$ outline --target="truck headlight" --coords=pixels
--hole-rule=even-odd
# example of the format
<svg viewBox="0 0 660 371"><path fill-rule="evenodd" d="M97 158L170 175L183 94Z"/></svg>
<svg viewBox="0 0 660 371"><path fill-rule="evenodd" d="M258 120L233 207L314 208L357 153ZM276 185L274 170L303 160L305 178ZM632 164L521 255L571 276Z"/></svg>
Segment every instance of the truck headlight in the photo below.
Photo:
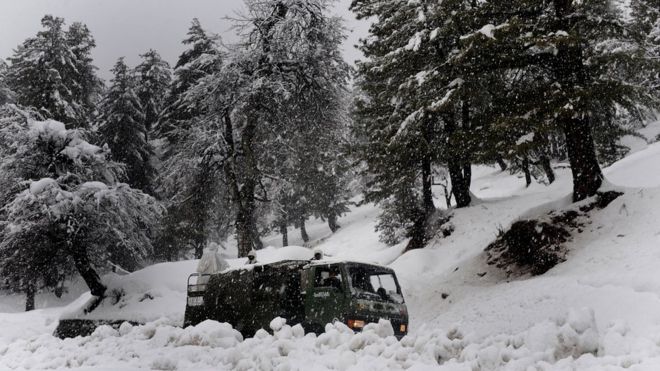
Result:
<svg viewBox="0 0 660 371"><path fill-rule="evenodd" d="M353 328L362 328L365 326L365 322L362 320L357 320L351 319L349 320L348 321L348 327Z"/></svg>
<svg viewBox="0 0 660 371"><path fill-rule="evenodd" d="M204 303L203 296L194 296L192 297L188 297L188 301L187 304L192 307L195 306L202 306Z"/></svg>

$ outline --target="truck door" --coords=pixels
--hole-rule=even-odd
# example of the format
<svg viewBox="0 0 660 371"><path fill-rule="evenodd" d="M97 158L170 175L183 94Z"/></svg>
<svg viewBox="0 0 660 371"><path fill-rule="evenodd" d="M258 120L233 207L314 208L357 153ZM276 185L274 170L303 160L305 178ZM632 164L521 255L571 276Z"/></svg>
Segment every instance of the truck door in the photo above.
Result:
<svg viewBox="0 0 660 371"><path fill-rule="evenodd" d="M306 278L305 322L315 327L314 331L321 331L327 323L331 323L335 320L344 321L346 310L348 291L348 287L342 267L338 265L316 265L309 268L306 272L307 280Z"/></svg>

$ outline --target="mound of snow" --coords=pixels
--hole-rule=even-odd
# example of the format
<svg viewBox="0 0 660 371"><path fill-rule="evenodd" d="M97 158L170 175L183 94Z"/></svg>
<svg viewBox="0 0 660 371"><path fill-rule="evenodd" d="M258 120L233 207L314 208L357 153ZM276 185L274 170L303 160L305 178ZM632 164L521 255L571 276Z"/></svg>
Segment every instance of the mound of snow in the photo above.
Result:
<svg viewBox="0 0 660 371"><path fill-rule="evenodd" d="M186 303L188 276L196 271L198 260L191 260L182 262L157 264L127 275L121 275L111 274L104 276L103 281L107 286L106 297L98 307L86 314L86 310L93 299L87 294L89 300L64 312L60 318L65 319L79 319L121 321L128 321L142 323L158 320L163 320L172 325L182 325ZM314 253L308 248L296 246L289 246L284 248L277 248L269 247L258 251L257 256L259 263L269 263L284 260L310 260ZM245 266L246 258L228 259L230 267L236 268Z"/></svg>
<svg viewBox="0 0 660 371"><path fill-rule="evenodd" d="M463 335L461 328L451 328L447 331L436 328L426 328L397 342L390 323L384 320L366 326L361 333L354 333L342 323L328 324L323 335L305 334L299 324L291 327L282 319L275 319L271 324L274 334L260 330L254 338L243 340L240 333L227 324L208 321L183 329L158 321L135 327L125 322L117 331L108 325L97 328L91 336L61 340L45 334L28 340L19 340L0 348L0 362L8 369L35 368L44 369L102 367L106 369L148 368L165 370L186 369L241 370L425 370L430 369L453 370L612 369L623 365L649 369L660 366L660 347L654 343L631 337L623 326L613 326L599 333L592 309L585 308L571 311L558 320L540 322L524 332L508 335L497 335L480 339ZM632 343L637 344L634 349L621 347Z"/></svg>

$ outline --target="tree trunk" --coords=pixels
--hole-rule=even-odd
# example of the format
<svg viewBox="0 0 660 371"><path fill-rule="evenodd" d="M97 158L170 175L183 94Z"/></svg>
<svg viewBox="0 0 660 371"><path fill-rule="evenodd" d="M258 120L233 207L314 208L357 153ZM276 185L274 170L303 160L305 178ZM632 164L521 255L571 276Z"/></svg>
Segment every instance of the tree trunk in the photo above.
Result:
<svg viewBox="0 0 660 371"><path fill-rule="evenodd" d="M254 212L253 214L253 219L251 225L251 233L252 241L253 245L256 250L260 250L264 247L263 243L260 238L260 234L258 230L256 221L254 219Z"/></svg>
<svg viewBox="0 0 660 371"><path fill-rule="evenodd" d="M26 298L26 302L25 311L30 311L35 309L35 302L36 286L34 280L29 280L26 284L25 288Z"/></svg>
<svg viewBox="0 0 660 371"><path fill-rule="evenodd" d="M555 181L556 177L551 165L550 159L547 155L544 155L540 156L540 164L545 173L548 180L548 183L551 184Z"/></svg>
<svg viewBox="0 0 660 371"><path fill-rule="evenodd" d="M422 161L422 174L423 200L424 210L427 216L433 214L435 210L433 199L432 186L432 177L431 160L429 155L426 155Z"/></svg>
<svg viewBox="0 0 660 371"><path fill-rule="evenodd" d="M103 297L107 288L102 283L100 277L92 266L86 251L83 247L75 249L71 252L75 267L89 288L92 296Z"/></svg>
<svg viewBox="0 0 660 371"><path fill-rule="evenodd" d="M196 242L194 247L195 251L194 255L196 259L201 259L201 258L203 254L204 244L202 243L198 243Z"/></svg>
<svg viewBox="0 0 660 371"><path fill-rule="evenodd" d="M423 155L421 162L422 178L422 192L424 211L427 217L431 215L435 212L435 206L433 200L433 196L432 187L433 183L432 172L432 165L433 155L431 150L434 139L435 133L434 129L436 117L432 116L425 121L425 125L423 127L423 135L427 150Z"/></svg>
<svg viewBox="0 0 660 371"><path fill-rule="evenodd" d="M284 247L289 245L288 240L288 233L287 224L283 222L281 222L279 227L281 235L282 235L282 246Z"/></svg>
<svg viewBox="0 0 660 371"><path fill-rule="evenodd" d="M501 169L501 171L506 171L508 167L507 163L506 163L501 155L498 155L496 159L496 161L500 167Z"/></svg>
<svg viewBox="0 0 660 371"><path fill-rule="evenodd" d="M447 186L443 186L443 188L446 204L448 210L451 206L451 200L452 194L449 190Z"/></svg>
<svg viewBox="0 0 660 371"><path fill-rule="evenodd" d="M448 167L449 167L449 171L452 185L452 192L454 196L456 203L456 208L461 208L469 206L471 202L471 198L468 185L464 178L463 172L459 164L454 163L450 163Z"/></svg>
<svg viewBox="0 0 660 371"><path fill-rule="evenodd" d="M588 116L583 114L576 117L572 115L559 119L565 137L568 157L573 177L573 201L576 202L596 194L603 181L603 175L597 160L591 126ZM561 85L563 89L568 91L572 90L577 86L583 86L589 83L587 68L584 64L584 58L580 43L561 44L557 49L555 61L553 66L555 78ZM558 29L567 29L570 14L573 10L573 2L569 0L553 0L558 20L557 25Z"/></svg>
<svg viewBox="0 0 660 371"><path fill-rule="evenodd" d="M253 248L253 244L251 228L251 218L250 211L243 207L239 203L239 209L237 213L235 225L237 237L238 257L245 257Z"/></svg>
<svg viewBox="0 0 660 371"><path fill-rule="evenodd" d="M463 150L453 137L456 130L456 124L452 116L445 119L445 130L449 140L447 164L448 169L452 186L451 193L453 194L456 201L456 207L459 208L470 206L471 198L469 188L469 184L465 179L465 167L462 161L461 151Z"/></svg>
<svg viewBox="0 0 660 371"><path fill-rule="evenodd" d="M332 214L328 216L328 225L333 234L334 233L340 228L340 227L337 222L337 216L333 214Z"/></svg>
<svg viewBox="0 0 660 371"><path fill-rule="evenodd" d="M532 181L529 163L529 158L525 155L522 160L522 164L521 166L525 176L526 187L530 186Z"/></svg>
<svg viewBox="0 0 660 371"><path fill-rule="evenodd" d="M305 219L302 215L299 220L299 225L301 236L301 237L305 243L309 242L309 236L307 233L305 225Z"/></svg>
<svg viewBox="0 0 660 371"><path fill-rule="evenodd" d="M573 201L576 202L596 194L603 181L603 175L597 160L590 124L585 120L574 119L564 124L563 129L566 139L569 161L571 168L573 179Z"/></svg>
<svg viewBox="0 0 660 371"><path fill-rule="evenodd" d="M406 251L410 250L423 248L427 242L427 232L426 234L428 216L420 215L415 221L410 231L408 236L411 238L406 247Z"/></svg>
<svg viewBox="0 0 660 371"><path fill-rule="evenodd" d="M233 127L229 110L224 113L225 130L224 137L227 142L228 155L224 165L224 170L230 190L233 202L237 205L237 213L235 223L237 241L238 257L245 257L254 248L260 248L261 244L254 221L255 195L257 180L256 158L253 149L253 142L256 135L256 123L254 117L249 117L242 134L241 147L244 158L240 165L245 167L242 183L238 178L236 169L238 165L236 159L237 155L235 147Z"/></svg>
<svg viewBox="0 0 660 371"><path fill-rule="evenodd" d="M471 167L471 163L467 160L464 161L462 170L463 172L463 177L468 194L471 186L471 173L472 175Z"/></svg>

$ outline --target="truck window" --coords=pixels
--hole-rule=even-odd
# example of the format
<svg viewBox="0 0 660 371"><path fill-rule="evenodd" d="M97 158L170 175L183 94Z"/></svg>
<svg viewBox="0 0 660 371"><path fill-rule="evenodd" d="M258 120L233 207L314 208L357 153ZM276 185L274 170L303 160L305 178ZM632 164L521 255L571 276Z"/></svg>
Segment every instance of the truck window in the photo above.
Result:
<svg viewBox="0 0 660 371"><path fill-rule="evenodd" d="M341 273L339 267L325 266L316 267L315 273L315 277L314 286L321 288L327 288L331 287L340 290L342 289L342 280Z"/></svg>
<svg viewBox="0 0 660 371"><path fill-rule="evenodd" d="M377 299L399 303L403 303L403 297L392 273L372 270L364 267L353 267L349 269L350 282L352 290L356 295L372 299Z"/></svg>

